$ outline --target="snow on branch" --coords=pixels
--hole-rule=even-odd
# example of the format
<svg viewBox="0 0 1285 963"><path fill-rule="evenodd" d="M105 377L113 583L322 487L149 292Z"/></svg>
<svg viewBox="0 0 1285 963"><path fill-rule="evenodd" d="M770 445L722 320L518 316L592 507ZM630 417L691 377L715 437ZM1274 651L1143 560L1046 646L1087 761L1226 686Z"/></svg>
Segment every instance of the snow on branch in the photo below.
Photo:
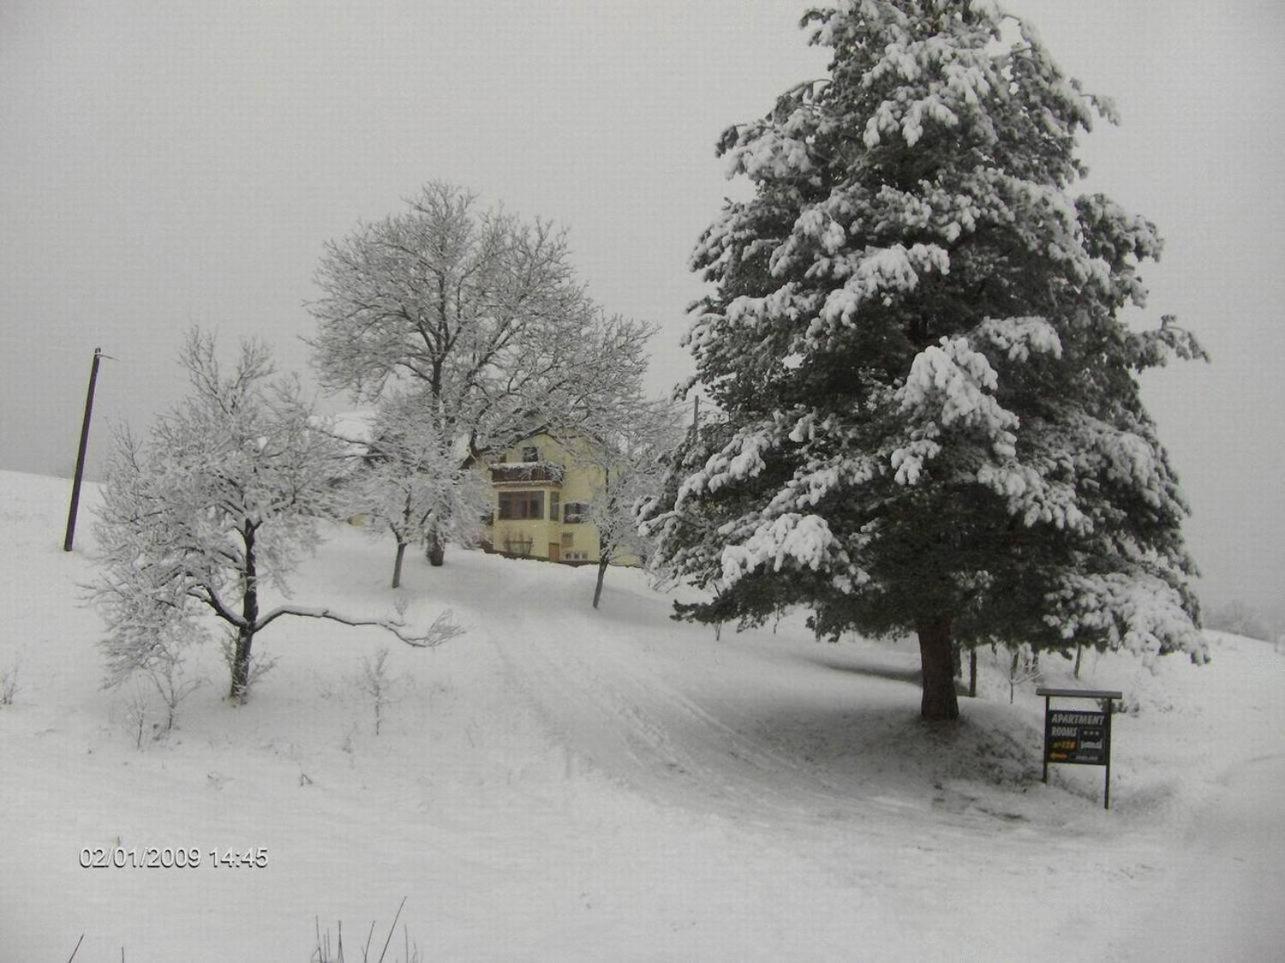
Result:
<svg viewBox="0 0 1285 963"><path fill-rule="evenodd" d="M820 314L810 325L806 337L810 343L819 343L831 331L840 326L849 326L864 303L880 294L907 292L917 287L921 274L931 272L948 274L951 261L945 249L937 245L917 243L907 247L901 244L894 244L884 248L869 248L848 256L851 261L850 275L842 287L829 291Z"/></svg>
<svg viewBox="0 0 1285 963"><path fill-rule="evenodd" d="M1004 352L1010 361L1026 361L1032 353L1047 354L1054 358L1062 357L1062 345L1057 332L1046 319L1036 316L1023 316L1004 318L986 318L974 330L971 337L974 344L995 346Z"/></svg>
<svg viewBox="0 0 1285 963"><path fill-rule="evenodd" d="M757 476L766 466L762 455L778 445L780 433L775 426L762 427L754 426L749 429L739 432L719 451L709 457L703 469L686 480L680 488L677 497L677 504L681 505L686 498L706 491L713 492L728 484Z"/></svg>
<svg viewBox="0 0 1285 963"><path fill-rule="evenodd" d="M1202 663L1208 660L1207 643L1193 623L1179 591L1163 579L1146 573L1115 572L1093 575L1068 572L1063 575L1059 587L1048 596L1048 601L1057 607L1044 618L1049 625L1060 629L1064 638L1071 639L1081 635L1103 637L1110 648L1123 648L1137 655L1152 656L1173 651L1185 651L1194 663Z"/></svg>
<svg viewBox="0 0 1285 963"><path fill-rule="evenodd" d="M1009 513L1021 519L1023 525L1029 528L1039 523L1052 524L1055 528L1088 534L1093 531L1093 522L1080 508L1074 486L1066 482L1052 479L1031 465L1009 460L1000 464L984 464L976 473L977 482L989 488L1005 499Z"/></svg>
<svg viewBox="0 0 1285 963"><path fill-rule="evenodd" d="M746 575L762 568L778 573L786 566L814 571L842 569L848 566L847 556L832 533L825 519L818 516L789 513L762 523L742 545L728 545L722 552L722 571L725 582L732 585Z"/></svg>
<svg viewBox="0 0 1285 963"><path fill-rule="evenodd" d="M1164 315L1159 328L1148 331L1127 333L1126 350L1129 362L1136 371L1150 367L1164 367L1172 358L1210 361L1209 356L1192 333L1176 324L1176 319L1171 315Z"/></svg>
<svg viewBox="0 0 1285 963"><path fill-rule="evenodd" d="M419 648L432 648L463 634L464 630L453 621L449 611L441 613L423 632L417 633L407 630L406 623L400 620L361 618L342 614L328 608L281 606L274 609L258 621L256 630L261 629L279 617L290 616L328 620L355 627L372 626L381 628L391 633L408 645Z"/></svg>
<svg viewBox="0 0 1285 963"><path fill-rule="evenodd" d="M993 395L998 385L998 376L985 355L971 347L966 339L943 337L937 345L930 345L915 357L905 383L897 392L901 410L928 423L946 428L956 425L978 432L989 441L995 453L1002 456L1014 454L1015 431L1018 426L1018 417L1000 405ZM893 458L900 482L913 484L918 472L911 465L936 451L922 444L926 434L920 431L910 445L895 452ZM929 441L935 432L927 432Z"/></svg>

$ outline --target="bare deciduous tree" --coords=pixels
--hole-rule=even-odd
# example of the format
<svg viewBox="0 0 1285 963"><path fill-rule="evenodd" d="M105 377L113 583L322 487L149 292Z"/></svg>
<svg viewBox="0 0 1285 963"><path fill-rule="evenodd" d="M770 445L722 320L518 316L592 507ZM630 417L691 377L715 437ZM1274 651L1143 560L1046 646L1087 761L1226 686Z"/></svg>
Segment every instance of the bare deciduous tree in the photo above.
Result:
<svg viewBox="0 0 1285 963"><path fill-rule="evenodd" d="M444 615L422 632L411 631L399 620L353 617L324 608L282 604L263 611L261 589L267 585L288 598L287 579L304 554L319 544L318 521L333 511L342 455L332 439L312 427L312 413L294 380L276 380L268 350L259 342L243 342L235 369L225 375L217 362L213 338L193 330L181 356L193 389L181 406L158 419L144 440L123 433L111 462L97 523L100 575L92 590L107 623L108 681L158 665L175 638L196 640L209 634L199 615L211 613L226 625L230 638L231 700L244 702L249 688L253 642L260 631L283 616L324 619L356 626L379 626L413 646L434 646L460 632Z"/></svg>
<svg viewBox="0 0 1285 963"><path fill-rule="evenodd" d="M589 506L589 519L597 529L599 537L599 561L593 601L594 609L599 606L607 568L613 562L630 555L646 561L652 549L652 540L638 529L637 507L643 502L658 495L666 472L666 459L681 439L680 413L672 403L633 400L594 414L584 430L591 443L571 446L577 461L589 468L599 477L600 484Z"/></svg>
<svg viewBox="0 0 1285 963"><path fill-rule="evenodd" d="M480 533L480 516L489 504L489 493L481 476L465 467L450 438L444 437L426 414L418 395L398 393L382 400L374 422L362 466L353 474L349 489L350 508L371 518L370 532L378 535L386 527L397 542L391 588L400 587L405 548L418 541L432 546L449 541L473 545Z"/></svg>
<svg viewBox="0 0 1285 963"><path fill-rule="evenodd" d="M645 324L606 314L585 292L570 266L565 234L541 219L528 223L498 209L480 209L474 196L455 186L434 181L409 203L409 211L359 226L346 238L328 244L316 275L323 296L309 306L320 327L312 345L321 382L331 389L349 391L357 400L374 401L398 383L422 387L425 413L442 438L466 438L470 457L504 449L543 429L577 425L635 392L646 364L644 349L652 330ZM430 560L441 563L440 539L429 541Z"/></svg>

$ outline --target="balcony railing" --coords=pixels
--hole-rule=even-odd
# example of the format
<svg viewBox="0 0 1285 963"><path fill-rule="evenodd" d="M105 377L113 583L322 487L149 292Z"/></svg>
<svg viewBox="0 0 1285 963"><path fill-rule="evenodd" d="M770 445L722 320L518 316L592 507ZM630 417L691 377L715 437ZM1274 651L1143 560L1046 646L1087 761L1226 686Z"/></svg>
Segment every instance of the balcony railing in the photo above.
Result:
<svg viewBox="0 0 1285 963"><path fill-rule="evenodd" d="M545 461L496 464L490 466L492 484L531 483L544 483L560 485L565 478L565 468L559 464Z"/></svg>

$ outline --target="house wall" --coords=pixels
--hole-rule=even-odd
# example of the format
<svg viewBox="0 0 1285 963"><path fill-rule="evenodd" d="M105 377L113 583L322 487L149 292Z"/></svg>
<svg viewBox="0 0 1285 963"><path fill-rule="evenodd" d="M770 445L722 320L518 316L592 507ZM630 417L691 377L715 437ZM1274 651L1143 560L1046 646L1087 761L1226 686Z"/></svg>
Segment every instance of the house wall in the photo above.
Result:
<svg viewBox="0 0 1285 963"><path fill-rule="evenodd" d="M547 559L551 557L550 546L556 545L555 556L562 561L597 562L600 550L598 528L590 522L565 523L565 507L572 503L589 503L602 485L601 470L587 462L579 443L565 443L542 433L505 451L504 464L514 464L523 462L523 448L537 448L540 461L562 465L564 473L561 483L532 481L491 482L492 525L487 527L485 537L494 552L514 554L513 548L529 539L531 543L529 557ZM538 491L543 493L543 519L500 519L499 514L499 493L503 492ZM492 465L500 462L496 455L477 468L490 483ZM558 495L558 518L550 518L551 495Z"/></svg>

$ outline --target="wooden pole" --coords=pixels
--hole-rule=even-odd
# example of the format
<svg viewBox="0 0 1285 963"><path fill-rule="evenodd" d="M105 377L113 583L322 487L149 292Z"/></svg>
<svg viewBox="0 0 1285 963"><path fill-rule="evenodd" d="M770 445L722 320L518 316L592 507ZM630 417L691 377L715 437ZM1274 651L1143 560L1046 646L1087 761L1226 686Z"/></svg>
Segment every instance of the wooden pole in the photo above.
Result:
<svg viewBox="0 0 1285 963"><path fill-rule="evenodd" d="M1045 697L1045 732L1043 758L1043 771L1042 780L1046 785L1048 781L1048 755L1049 751L1048 728L1049 724L1048 719L1051 697L1047 695Z"/></svg>
<svg viewBox="0 0 1285 963"><path fill-rule="evenodd" d="M66 553L72 551L79 499L87 448L88 438L96 380L102 355L101 348L96 347L94 352L84 411L67 524L63 549Z"/></svg>
<svg viewBox="0 0 1285 963"><path fill-rule="evenodd" d="M1105 744L1107 748L1107 756L1105 764L1104 791L1104 809L1110 810L1110 762L1111 728L1114 703L1112 699L1106 699Z"/></svg>

